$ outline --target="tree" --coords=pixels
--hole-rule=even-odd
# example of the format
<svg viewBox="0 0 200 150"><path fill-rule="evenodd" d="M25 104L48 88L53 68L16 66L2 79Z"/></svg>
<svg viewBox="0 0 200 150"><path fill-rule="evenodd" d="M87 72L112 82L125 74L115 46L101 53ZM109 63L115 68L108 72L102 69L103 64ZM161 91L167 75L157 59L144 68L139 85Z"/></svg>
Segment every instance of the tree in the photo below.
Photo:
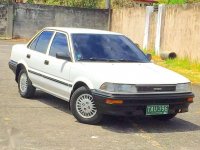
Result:
<svg viewBox="0 0 200 150"><path fill-rule="evenodd" d="M14 0L0 0L0 4L10 4L14 2Z"/></svg>
<svg viewBox="0 0 200 150"><path fill-rule="evenodd" d="M132 7L134 6L134 2L137 0L112 0L112 6L113 8L128 7ZM200 2L200 0L154 0L159 2L157 3L160 4L178 4L193 3Z"/></svg>
<svg viewBox="0 0 200 150"><path fill-rule="evenodd" d="M113 8L117 8L126 7L133 7L135 5L135 1L133 0L112 0L112 4L111 4Z"/></svg>
<svg viewBox="0 0 200 150"><path fill-rule="evenodd" d="M102 1L105 1L103 0L28 0L28 3L39 4L57 5L67 6L72 7L79 7L94 8L101 8L102 4Z"/></svg>
<svg viewBox="0 0 200 150"><path fill-rule="evenodd" d="M162 4L182 4L186 3L186 0L159 0L159 3Z"/></svg>

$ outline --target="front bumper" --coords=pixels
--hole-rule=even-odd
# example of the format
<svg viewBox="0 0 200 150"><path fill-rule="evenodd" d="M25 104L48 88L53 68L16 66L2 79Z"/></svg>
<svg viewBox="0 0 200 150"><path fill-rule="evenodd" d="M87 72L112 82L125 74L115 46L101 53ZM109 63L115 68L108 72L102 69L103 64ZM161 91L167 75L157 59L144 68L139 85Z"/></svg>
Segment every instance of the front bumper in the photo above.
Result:
<svg viewBox="0 0 200 150"><path fill-rule="evenodd" d="M189 104L192 103L187 101L188 98L193 98L194 94L190 92L191 93L181 93L161 94L141 94L137 95L113 94L104 93L96 90L92 90L92 92L98 111L103 114L120 115L124 116L141 115L145 115L147 105L169 105L169 114L180 113L189 111L188 110ZM105 103L106 98L107 99L119 100L123 100L123 104L109 104Z"/></svg>
<svg viewBox="0 0 200 150"><path fill-rule="evenodd" d="M17 66L17 62L16 62L12 60L10 60L8 64L10 69L15 73L13 74L16 74Z"/></svg>

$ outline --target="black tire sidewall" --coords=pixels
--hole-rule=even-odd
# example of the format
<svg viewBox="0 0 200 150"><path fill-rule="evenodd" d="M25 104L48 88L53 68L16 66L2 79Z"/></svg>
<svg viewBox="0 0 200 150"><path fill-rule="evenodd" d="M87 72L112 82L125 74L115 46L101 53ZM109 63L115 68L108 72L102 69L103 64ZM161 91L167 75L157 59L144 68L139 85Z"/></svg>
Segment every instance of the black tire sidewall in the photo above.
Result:
<svg viewBox="0 0 200 150"><path fill-rule="evenodd" d="M70 106L72 113L77 120L82 123L91 124L98 124L96 123L100 122L100 121L102 117L102 113L101 115L98 111L98 107L97 109L97 113L91 118L84 118L81 116L79 114L76 109L76 102L78 97L83 94L90 94L92 97L92 95L89 89L83 86L83 87L78 88L73 94L70 101Z"/></svg>

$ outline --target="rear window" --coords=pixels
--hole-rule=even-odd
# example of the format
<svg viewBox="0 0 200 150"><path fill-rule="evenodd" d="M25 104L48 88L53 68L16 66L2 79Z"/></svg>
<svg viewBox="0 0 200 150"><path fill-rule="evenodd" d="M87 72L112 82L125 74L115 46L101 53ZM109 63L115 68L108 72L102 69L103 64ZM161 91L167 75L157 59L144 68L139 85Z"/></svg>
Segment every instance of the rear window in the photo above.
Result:
<svg viewBox="0 0 200 150"><path fill-rule="evenodd" d="M36 51L43 53L46 53L48 46L53 34L53 31L44 31L35 39L34 39L32 43L31 43L29 48Z"/></svg>

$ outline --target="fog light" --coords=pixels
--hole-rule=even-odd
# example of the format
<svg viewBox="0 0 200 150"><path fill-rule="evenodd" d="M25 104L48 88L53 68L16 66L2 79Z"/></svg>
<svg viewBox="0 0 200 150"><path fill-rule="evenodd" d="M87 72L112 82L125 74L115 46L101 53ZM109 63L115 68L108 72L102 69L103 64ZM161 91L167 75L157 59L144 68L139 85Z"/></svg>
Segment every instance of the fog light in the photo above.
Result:
<svg viewBox="0 0 200 150"><path fill-rule="evenodd" d="M188 98L187 99L188 102L193 102L193 97L190 97Z"/></svg>
<svg viewBox="0 0 200 150"><path fill-rule="evenodd" d="M105 103L110 104L123 104L123 100L115 100L111 99L107 99L106 98Z"/></svg>

